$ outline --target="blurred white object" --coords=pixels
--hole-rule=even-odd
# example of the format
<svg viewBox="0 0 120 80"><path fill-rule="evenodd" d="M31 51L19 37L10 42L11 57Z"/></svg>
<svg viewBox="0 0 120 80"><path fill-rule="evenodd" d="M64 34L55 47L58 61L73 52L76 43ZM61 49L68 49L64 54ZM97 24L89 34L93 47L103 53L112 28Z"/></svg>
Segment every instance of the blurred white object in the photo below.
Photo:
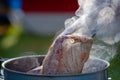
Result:
<svg viewBox="0 0 120 80"><path fill-rule="evenodd" d="M110 78L109 76L108 80L112 80L111 76Z"/></svg>
<svg viewBox="0 0 120 80"><path fill-rule="evenodd" d="M22 27L24 19L24 14L22 10L20 9L16 10L18 9L14 10L11 10L9 17L9 18L11 22L14 27Z"/></svg>
<svg viewBox="0 0 120 80"><path fill-rule="evenodd" d="M11 22L13 27L19 27L20 30L23 24L24 18L24 12L22 10L22 0L11 0L9 1L10 5L10 10L11 10L9 14L9 18Z"/></svg>

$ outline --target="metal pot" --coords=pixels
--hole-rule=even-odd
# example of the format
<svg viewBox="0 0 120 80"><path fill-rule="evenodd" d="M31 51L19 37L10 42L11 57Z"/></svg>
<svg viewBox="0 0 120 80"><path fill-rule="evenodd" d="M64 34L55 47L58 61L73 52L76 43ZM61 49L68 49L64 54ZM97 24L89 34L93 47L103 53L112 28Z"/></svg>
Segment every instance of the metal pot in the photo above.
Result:
<svg viewBox="0 0 120 80"><path fill-rule="evenodd" d="M34 74L30 74L26 73L26 72L35 67L41 65L43 60L45 56L41 55L39 56L37 55L33 56L34 55L30 56L19 57L7 60L4 62L2 64L3 69L4 73L4 80L108 80L107 69L109 65L110 64L106 61L99 59L88 59L92 61L92 60L96 60L98 62L103 63L101 64L105 65L105 67L99 70L94 72L86 73L71 75L48 75L36 74L38 75ZM88 66L92 64L88 64L87 66Z"/></svg>

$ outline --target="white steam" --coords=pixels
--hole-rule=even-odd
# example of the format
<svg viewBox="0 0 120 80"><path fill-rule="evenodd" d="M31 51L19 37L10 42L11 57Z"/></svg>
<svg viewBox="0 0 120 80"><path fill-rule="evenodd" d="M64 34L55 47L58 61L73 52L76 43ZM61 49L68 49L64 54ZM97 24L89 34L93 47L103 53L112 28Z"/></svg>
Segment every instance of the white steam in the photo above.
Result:
<svg viewBox="0 0 120 80"><path fill-rule="evenodd" d="M104 42L111 45L120 41L120 0L78 0L78 2L80 6L76 12L75 11L75 16L71 18L66 20L65 23L65 30L59 35L74 34L85 35L96 38L103 41ZM99 47L99 49L101 49L103 48L107 50L107 46L106 48L102 46L102 48L100 48L100 44ZM110 55L110 57L112 56L114 55ZM110 48L109 50L111 50ZM109 52L108 50L107 52Z"/></svg>

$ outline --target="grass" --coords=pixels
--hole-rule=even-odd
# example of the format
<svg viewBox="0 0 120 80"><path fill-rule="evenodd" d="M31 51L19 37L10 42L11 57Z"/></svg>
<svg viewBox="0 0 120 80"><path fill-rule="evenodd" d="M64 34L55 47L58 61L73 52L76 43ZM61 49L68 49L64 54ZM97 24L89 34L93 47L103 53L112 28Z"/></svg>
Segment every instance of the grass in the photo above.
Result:
<svg viewBox="0 0 120 80"><path fill-rule="evenodd" d="M48 49L54 38L54 34L53 36L44 36L42 35L38 36L30 34L25 33L21 35L17 44L10 48L6 49L4 49L0 47L0 57L5 57L10 58L19 56L30 55L45 54L46 54ZM115 57L115 58L110 61L110 65L111 64L109 68L109 77L113 78L111 79L114 80L120 80L120 76L119 78L120 72L120 44L117 44L118 47L117 52L118 53Z"/></svg>

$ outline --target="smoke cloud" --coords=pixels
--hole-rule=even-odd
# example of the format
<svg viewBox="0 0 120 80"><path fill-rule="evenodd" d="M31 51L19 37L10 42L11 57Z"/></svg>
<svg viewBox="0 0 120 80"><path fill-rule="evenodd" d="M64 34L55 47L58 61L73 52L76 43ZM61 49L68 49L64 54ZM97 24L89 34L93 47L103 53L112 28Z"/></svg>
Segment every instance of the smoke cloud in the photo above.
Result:
<svg viewBox="0 0 120 80"><path fill-rule="evenodd" d="M114 45L112 44L116 43L120 41L120 0L78 0L78 3L80 7L78 9L75 13L75 16L66 20L65 23L65 30L59 35L73 34L86 35L92 37L94 37L96 39L101 40L109 45ZM104 47L102 44L102 48L100 46L100 50L101 49L104 49ZM107 49L108 47L105 48L109 52L110 48L109 49L109 50ZM112 53L110 53L107 54L111 54ZM111 56L109 57L113 56L112 54ZM98 54L97 56L99 56Z"/></svg>

